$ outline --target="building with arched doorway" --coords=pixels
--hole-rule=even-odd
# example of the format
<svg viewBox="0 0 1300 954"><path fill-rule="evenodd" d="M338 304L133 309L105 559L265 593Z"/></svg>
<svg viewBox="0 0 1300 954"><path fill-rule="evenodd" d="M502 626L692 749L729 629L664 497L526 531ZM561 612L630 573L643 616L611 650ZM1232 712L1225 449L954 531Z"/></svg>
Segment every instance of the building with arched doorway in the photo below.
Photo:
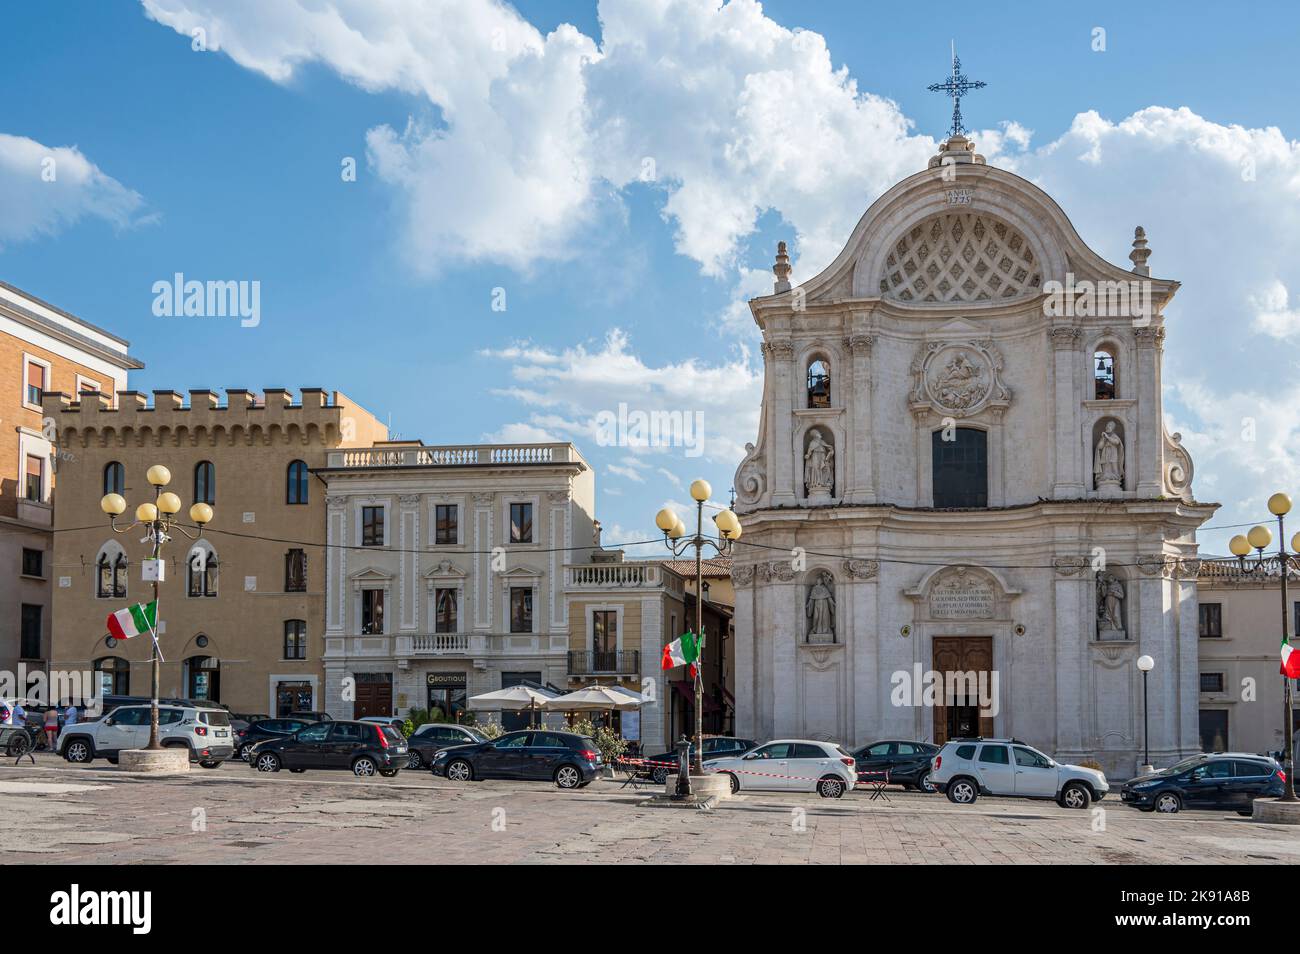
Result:
<svg viewBox="0 0 1300 954"><path fill-rule="evenodd" d="M896 184L867 210L833 264L796 285L783 242L778 251L774 292L749 304L762 333L765 376L760 432L738 468L735 486L746 533L735 555L737 734L754 738L816 737L857 745L879 737L930 740L977 734L1013 735L1066 759L1093 758L1118 775L1131 773L1143 748L1141 653L1158 660L1149 678L1151 755L1158 764L1198 750L1197 529L1216 509L1193 498L1191 456L1164 424L1160 382L1167 308L1179 284L1149 276L1146 233L1134 233L1131 271L1108 263L1084 244L1060 207L1035 184L986 164L969 139L954 135L924 170Z"/></svg>

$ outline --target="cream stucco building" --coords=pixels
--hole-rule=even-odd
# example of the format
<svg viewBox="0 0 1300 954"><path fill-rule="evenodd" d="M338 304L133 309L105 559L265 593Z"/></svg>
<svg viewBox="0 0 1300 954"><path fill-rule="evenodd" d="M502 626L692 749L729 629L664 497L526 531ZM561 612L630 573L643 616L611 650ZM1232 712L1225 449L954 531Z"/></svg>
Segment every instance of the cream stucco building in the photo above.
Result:
<svg viewBox="0 0 1300 954"><path fill-rule="evenodd" d="M831 266L795 285L783 246L778 253L774 294L750 302L762 336L765 373L760 430L736 474L737 506L747 531L735 555L737 734L753 737L822 737L855 745L876 737L938 740L971 733L1013 735L1066 759L1096 758L1113 773L1130 774L1142 749L1141 681L1134 660L1144 652L1162 661L1151 677L1151 756L1158 764L1198 750L1197 529L1215 509L1193 499L1191 457L1164 425L1160 377L1167 308L1179 284L1149 276L1145 233L1137 229L1129 271L1108 263L1083 244L1063 210L1035 184L985 163L965 137L953 136L925 169L900 182L871 205ZM970 673L987 692L961 691L927 701L920 687L931 673Z"/></svg>

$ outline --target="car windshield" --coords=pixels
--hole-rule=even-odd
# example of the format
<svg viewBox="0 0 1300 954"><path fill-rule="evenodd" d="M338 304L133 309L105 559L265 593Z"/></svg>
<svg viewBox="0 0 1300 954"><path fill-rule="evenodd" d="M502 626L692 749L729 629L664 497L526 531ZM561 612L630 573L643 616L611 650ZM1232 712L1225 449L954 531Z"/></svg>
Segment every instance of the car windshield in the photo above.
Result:
<svg viewBox="0 0 1300 954"><path fill-rule="evenodd" d="M1160 771L1156 774L1165 775L1172 775L1181 773L1206 762L1207 760L1203 754L1186 759Z"/></svg>
<svg viewBox="0 0 1300 954"><path fill-rule="evenodd" d="M469 733L476 741L483 742L489 741L488 736L480 730L470 727L464 727L465 731Z"/></svg>
<svg viewBox="0 0 1300 954"><path fill-rule="evenodd" d="M230 726L230 721L228 713L224 710L208 710L199 712L199 718L201 722L215 726Z"/></svg>

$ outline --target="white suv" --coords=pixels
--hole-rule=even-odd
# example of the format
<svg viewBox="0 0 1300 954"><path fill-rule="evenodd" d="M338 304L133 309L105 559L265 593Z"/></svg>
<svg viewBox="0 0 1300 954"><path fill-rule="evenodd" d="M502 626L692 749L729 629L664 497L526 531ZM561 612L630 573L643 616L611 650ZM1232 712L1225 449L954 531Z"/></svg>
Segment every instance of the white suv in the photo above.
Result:
<svg viewBox="0 0 1300 954"><path fill-rule="evenodd" d="M144 748L150 738L150 707L146 705L130 705L116 708L95 721L65 725L57 739L57 751L72 763L88 763L98 756L116 764L120 750ZM164 747L188 747L191 759L206 768L217 768L234 754L233 737L228 713L225 709L164 704L159 706L159 738Z"/></svg>
<svg viewBox="0 0 1300 954"><path fill-rule="evenodd" d="M1101 800L1110 788L1103 772L1079 766L1059 763L1017 739L980 739L957 739L947 742L932 760L930 781L955 804L972 804L980 794L1047 799L1054 799L1064 808L1084 809L1094 800Z"/></svg>
<svg viewBox="0 0 1300 954"><path fill-rule="evenodd" d="M740 756L706 760L703 765L706 772L726 774L729 778L732 792L747 790L816 792L826 798L838 798L854 788L857 779L854 758L833 743L808 740L777 740L759 746Z"/></svg>

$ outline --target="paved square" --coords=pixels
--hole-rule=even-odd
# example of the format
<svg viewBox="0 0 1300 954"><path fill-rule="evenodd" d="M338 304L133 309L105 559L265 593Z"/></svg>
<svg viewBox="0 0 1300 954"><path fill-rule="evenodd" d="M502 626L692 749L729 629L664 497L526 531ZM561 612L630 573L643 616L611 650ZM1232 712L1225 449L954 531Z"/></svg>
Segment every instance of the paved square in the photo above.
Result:
<svg viewBox="0 0 1300 954"><path fill-rule="evenodd" d="M35 767L5 765L0 776L0 796L9 810L0 815L0 860L94 863L549 863L586 862L843 864L1210 863L1294 863L1300 859L1300 832L1215 812L1185 813L1175 817L1142 814L1108 799L1103 813L1068 811L1048 802L988 798L962 808L939 796L890 791L889 800L870 801L862 790L835 802L806 794L758 793L732 799L710 814L643 807L648 790L637 792L603 780L580 792L563 792L547 784L494 781L456 785L419 771L366 782L336 771L260 776L239 762L180 778L152 779L129 776L104 762L77 768L45 755Z"/></svg>

